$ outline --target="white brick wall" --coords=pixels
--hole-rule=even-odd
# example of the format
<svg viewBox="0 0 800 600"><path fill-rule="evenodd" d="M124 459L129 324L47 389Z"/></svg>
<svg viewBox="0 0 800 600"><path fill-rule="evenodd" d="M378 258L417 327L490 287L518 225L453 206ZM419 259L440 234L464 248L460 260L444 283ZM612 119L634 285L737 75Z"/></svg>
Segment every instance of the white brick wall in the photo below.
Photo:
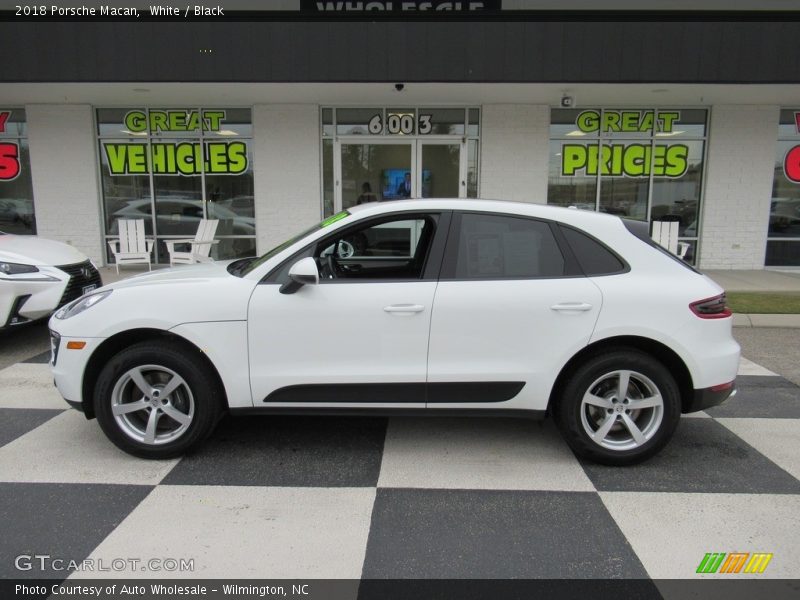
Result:
<svg viewBox="0 0 800 600"><path fill-rule="evenodd" d="M37 233L42 237L65 242L72 245L101 265L104 261L102 240L100 198L97 176L97 159L91 105L34 105L25 106L29 135L31 169L37 227Z"/></svg>
<svg viewBox="0 0 800 600"><path fill-rule="evenodd" d="M489 104L482 106L480 182L480 194L483 198L508 200L546 204L548 177L550 107L545 105L501 104Z"/></svg>
<svg viewBox="0 0 800 600"><path fill-rule="evenodd" d="M708 269L761 269L764 265L765 251L775 159L779 111L778 106L746 105L717 105L712 108L709 132L709 143L699 268Z"/></svg>
<svg viewBox="0 0 800 600"><path fill-rule="evenodd" d="M254 145L254 170L255 210L257 225L257 251L263 253L321 218L321 198L320 179L321 167L320 148L319 107L315 105L255 105L253 109Z"/></svg>

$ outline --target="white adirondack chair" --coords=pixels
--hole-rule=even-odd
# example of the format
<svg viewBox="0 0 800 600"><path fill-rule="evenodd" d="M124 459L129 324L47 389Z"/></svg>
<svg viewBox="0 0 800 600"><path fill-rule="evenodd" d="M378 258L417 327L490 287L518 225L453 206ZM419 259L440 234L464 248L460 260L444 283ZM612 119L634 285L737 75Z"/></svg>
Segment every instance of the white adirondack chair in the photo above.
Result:
<svg viewBox="0 0 800 600"><path fill-rule="evenodd" d="M213 220L201 220L199 224L197 232L194 239L164 240L170 255L170 264L192 264L202 262L213 262L210 256L211 245L219 243L219 240L214 240L214 238L219 221L215 219ZM189 246L188 251L184 251L176 250L175 245Z"/></svg>
<svg viewBox="0 0 800 600"><path fill-rule="evenodd" d="M675 221L653 221L652 226L652 237L655 242L679 258L684 259L690 246L687 242L678 242L679 230L679 222Z"/></svg>
<svg viewBox="0 0 800 600"><path fill-rule="evenodd" d="M145 227L143 219L132 220L118 219L119 240L108 240L109 247L115 258L116 270L118 274L120 265L137 264L147 264L151 271L151 258L154 241L145 239Z"/></svg>

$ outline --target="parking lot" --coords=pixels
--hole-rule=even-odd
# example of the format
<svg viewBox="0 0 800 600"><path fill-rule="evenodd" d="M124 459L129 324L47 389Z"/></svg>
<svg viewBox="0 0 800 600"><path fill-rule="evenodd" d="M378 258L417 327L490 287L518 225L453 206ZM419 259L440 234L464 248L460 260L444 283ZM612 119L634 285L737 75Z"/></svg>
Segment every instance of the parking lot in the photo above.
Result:
<svg viewBox="0 0 800 600"><path fill-rule="evenodd" d="M47 364L47 326L39 324L0 335L0 511L5 533L0 539L0 574L5 578L67 577L72 571L52 562L19 571L16 556L44 554L69 560L128 561L122 570L72 572L71 577L165 577L164 570L129 560L192 560L191 569L168 574L180 578L692 578L707 552L772 553L772 559L762 575L706 575L701 577L797 578L800 543L800 379L800 329L735 328L744 353L737 396L725 405L683 418L673 441L660 455L640 466L614 469L580 462L569 450L551 423L501 419L292 417L227 417L207 444L184 459L156 462L131 458L109 443L95 422L68 408L53 387Z"/></svg>

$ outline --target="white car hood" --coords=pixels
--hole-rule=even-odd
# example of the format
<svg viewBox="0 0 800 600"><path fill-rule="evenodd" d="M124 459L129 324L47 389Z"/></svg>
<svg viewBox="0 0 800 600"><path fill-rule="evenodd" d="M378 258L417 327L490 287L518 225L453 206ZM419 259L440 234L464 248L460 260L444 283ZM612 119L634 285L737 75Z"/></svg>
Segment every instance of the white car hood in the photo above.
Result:
<svg viewBox="0 0 800 600"><path fill-rule="evenodd" d="M46 266L69 265L83 262L88 259L85 255L70 245L64 243L32 236L4 234L0 236L0 260L15 263L39 266Z"/></svg>
<svg viewBox="0 0 800 600"><path fill-rule="evenodd" d="M128 278L106 286L106 288L122 289L136 287L191 282L200 282L215 279L227 279L232 277L227 270L227 265L234 261L229 260L210 263L204 263L193 265L183 265L167 269L160 269Z"/></svg>

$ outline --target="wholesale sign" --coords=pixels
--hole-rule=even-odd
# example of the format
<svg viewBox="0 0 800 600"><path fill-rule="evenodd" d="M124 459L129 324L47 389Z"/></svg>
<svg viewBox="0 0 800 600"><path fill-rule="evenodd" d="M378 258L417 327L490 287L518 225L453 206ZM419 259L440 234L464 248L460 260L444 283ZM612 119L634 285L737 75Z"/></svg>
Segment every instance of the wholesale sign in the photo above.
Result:
<svg viewBox="0 0 800 600"><path fill-rule="evenodd" d="M680 178L688 170L689 148L686 144L658 144L654 146L648 141L638 143L609 141L601 143L562 143L562 175L567 177L600 175L616 177L643 177L652 174L657 177ZM575 124L579 132L584 134L645 133L656 133L675 134L674 126L680 119L680 111L672 111L636 110L606 111L588 110L578 114Z"/></svg>
<svg viewBox="0 0 800 600"><path fill-rule="evenodd" d="M197 176L202 174L229 175L239 175L248 169L247 143L243 141L202 141L193 139L163 142L154 137L151 142L144 141L108 142L102 143L109 171L112 176L152 174L156 175ZM227 114L222 110L133 110L126 114L124 122L127 133L135 135L156 135L164 133L221 132Z"/></svg>
<svg viewBox="0 0 800 600"><path fill-rule="evenodd" d="M0 141L0 181L9 181L13 180L19 175L21 170L19 152L19 144L15 141ZM11 111L0 110L0 134L6 133L6 124L11 114Z"/></svg>

